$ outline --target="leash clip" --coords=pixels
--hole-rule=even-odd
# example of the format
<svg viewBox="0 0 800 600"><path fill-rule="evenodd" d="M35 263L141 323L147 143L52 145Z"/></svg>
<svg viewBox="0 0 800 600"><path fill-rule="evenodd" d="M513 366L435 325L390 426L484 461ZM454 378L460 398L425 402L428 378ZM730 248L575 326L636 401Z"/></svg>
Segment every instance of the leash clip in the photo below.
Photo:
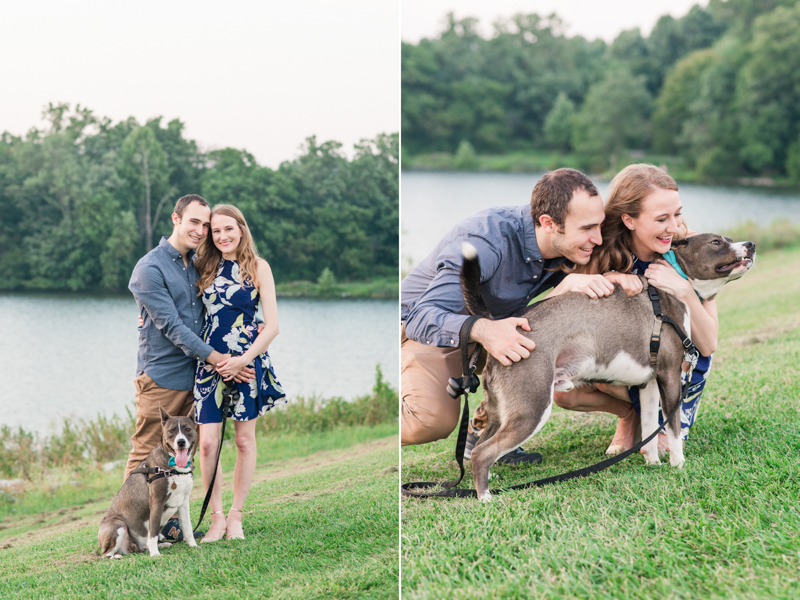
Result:
<svg viewBox="0 0 800 600"><path fill-rule="evenodd" d="M480 381L477 375L473 372L467 377L453 378L449 378L447 388L448 393L452 398L456 399L460 396L466 393L475 393L480 386Z"/></svg>

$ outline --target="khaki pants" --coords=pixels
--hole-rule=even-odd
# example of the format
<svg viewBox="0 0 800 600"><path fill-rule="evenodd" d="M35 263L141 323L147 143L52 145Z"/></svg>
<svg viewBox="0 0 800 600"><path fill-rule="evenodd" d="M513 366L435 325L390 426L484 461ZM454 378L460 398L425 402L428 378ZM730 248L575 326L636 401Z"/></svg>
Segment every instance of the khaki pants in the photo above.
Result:
<svg viewBox="0 0 800 600"><path fill-rule="evenodd" d="M460 413L461 403L449 395L446 390L448 379L463 376L460 348L443 348L422 344L408 339L403 326L401 333L401 445L422 444L445 438L456 428ZM476 428L483 428L486 422L485 401L482 401L472 417ZM480 373L485 363L485 352L483 352L475 372ZM475 347L470 344L470 356Z"/></svg>
<svg viewBox="0 0 800 600"><path fill-rule="evenodd" d="M173 390L159 387L147 373L143 373L134 379L136 390L136 429L131 439L132 445L127 464L124 479L147 457L152 450L161 440L162 433L161 418L159 407L163 407L171 416L188 416L193 408L193 391Z"/></svg>

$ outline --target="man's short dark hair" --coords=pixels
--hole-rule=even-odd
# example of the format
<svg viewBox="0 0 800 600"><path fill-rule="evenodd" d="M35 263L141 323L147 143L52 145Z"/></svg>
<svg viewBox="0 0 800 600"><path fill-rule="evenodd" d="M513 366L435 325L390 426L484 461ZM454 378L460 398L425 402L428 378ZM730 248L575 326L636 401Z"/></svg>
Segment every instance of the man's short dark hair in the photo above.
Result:
<svg viewBox="0 0 800 600"><path fill-rule="evenodd" d="M531 198L531 213L536 226L540 226L540 217L547 214L561 230L564 226L569 209L569 204L575 191L582 189L586 191L590 197L599 195L597 189L588 176L574 169L568 168L562 168L545 173L534 187Z"/></svg>
<svg viewBox="0 0 800 600"><path fill-rule="evenodd" d="M199 195L195 194L190 194L182 197L177 201L173 212L182 218L183 213L187 206L193 202L196 202L202 205L202 206L209 207L209 205L205 199Z"/></svg>

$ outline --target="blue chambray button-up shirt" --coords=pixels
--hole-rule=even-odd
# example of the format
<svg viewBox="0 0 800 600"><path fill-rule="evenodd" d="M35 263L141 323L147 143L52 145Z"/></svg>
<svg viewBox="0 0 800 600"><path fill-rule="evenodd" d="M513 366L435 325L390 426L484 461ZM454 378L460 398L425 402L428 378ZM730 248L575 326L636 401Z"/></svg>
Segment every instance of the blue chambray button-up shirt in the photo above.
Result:
<svg viewBox="0 0 800 600"><path fill-rule="evenodd" d="M566 260L562 257L548 260L543 259L537 245L535 228L529 206L490 208L460 222L445 236L437 246L401 283L401 320L405 322L405 332L408 338L421 343L442 347L458 347L461 326L468 316L461 292L460 271L462 260L462 243L468 241L476 248L480 261L482 294L487 307L495 319L506 318L523 308L536 296L561 282L566 275L560 270L554 270Z"/></svg>
<svg viewBox="0 0 800 600"><path fill-rule="evenodd" d="M203 323L203 303L199 296L197 283L198 275L192 259L195 252L189 251L189 267L185 265L182 256L168 241L168 237L162 237L159 245L139 260L133 271L128 287L135 297L143 322L140 332L137 362L137 376L145 372L162 388L178 390L193 390L196 359L206 359L214 349L201 340L200 334Z"/></svg>

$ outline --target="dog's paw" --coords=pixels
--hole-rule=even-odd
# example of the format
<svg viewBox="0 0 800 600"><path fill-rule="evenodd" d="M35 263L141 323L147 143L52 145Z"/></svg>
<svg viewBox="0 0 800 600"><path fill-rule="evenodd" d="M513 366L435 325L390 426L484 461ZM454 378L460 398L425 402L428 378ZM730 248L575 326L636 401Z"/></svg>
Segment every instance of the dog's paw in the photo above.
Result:
<svg viewBox="0 0 800 600"><path fill-rule="evenodd" d="M123 557L123 555L121 554L116 554L112 556L109 558L116 559L122 559Z"/></svg>
<svg viewBox="0 0 800 600"><path fill-rule="evenodd" d="M605 454L611 456L615 456L624 452L630 449L622 445L617 444L615 445L610 445L605 452Z"/></svg>
<svg viewBox="0 0 800 600"><path fill-rule="evenodd" d="M556 379L554 382L554 390L561 392L566 392L570 391L575 388L574 384L571 380L561 379Z"/></svg>
<svg viewBox="0 0 800 600"><path fill-rule="evenodd" d="M671 466L675 468L682 469L685 467L685 460L683 457L671 456L670 458L670 462Z"/></svg>
<svg viewBox="0 0 800 600"><path fill-rule="evenodd" d="M645 455L645 463L649 466L657 466L661 465L661 461L659 459L657 455L653 458L649 458L649 457Z"/></svg>
<svg viewBox="0 0 800 600"><path fill-rule="evenodd" d="M190 539L192 540L187 540L187 545L190 547L197 547L198 545L194 539Z"/></svg>
<svg viewBox="0 0 800 600"><path fill-rule="evenodd" d="M491 502L491 494L488 490L483 493L479 495L479 500L482 502L486 503Z"/></svg>
<svg viewBox="0 0 800 600"><path fill-rule="evenodd" d="M172 543L170 542L159 542L158 544L158 548L168 548L172 546Z"/></svg>

